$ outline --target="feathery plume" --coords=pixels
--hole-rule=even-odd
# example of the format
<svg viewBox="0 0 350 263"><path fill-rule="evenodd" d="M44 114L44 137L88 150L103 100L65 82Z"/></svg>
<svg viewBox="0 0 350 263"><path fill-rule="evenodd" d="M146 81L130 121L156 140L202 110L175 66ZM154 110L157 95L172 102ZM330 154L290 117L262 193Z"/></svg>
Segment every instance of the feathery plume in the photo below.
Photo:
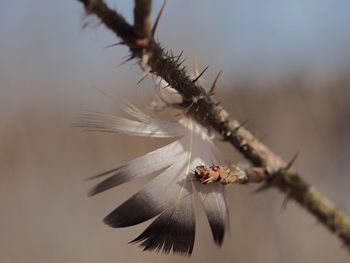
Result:
<svg viewBox="0 0 350 263"><path fill-rule="evenodd" d="M176 138L173 142L142 156L130 161L125 164L90 178L103 180L90 190L89 195L92 196L139 177L145 176L155 172L159 172L158 176L149 181L142 189L127 200L105 217L104 222L110 226L116 228L132 226L158 216L141 234L129 243L140 243L144 250L170 252L191 256L194 244L195 230L194 194L198 195L209 222L215 244L220 246L223 241L228 215L224 194L224 185L219 183L203 184L195 175L195 170L197 166L210 163L223 164L221 158L210 137L204 128L190 118L184 117L178 121L160 120L147 115L131 104L126 104L123 108L133 119L122 118L100 113L87 113L81 117L79 125L89 130L105 132L114 132L137 136L160 138Z"/></svg>

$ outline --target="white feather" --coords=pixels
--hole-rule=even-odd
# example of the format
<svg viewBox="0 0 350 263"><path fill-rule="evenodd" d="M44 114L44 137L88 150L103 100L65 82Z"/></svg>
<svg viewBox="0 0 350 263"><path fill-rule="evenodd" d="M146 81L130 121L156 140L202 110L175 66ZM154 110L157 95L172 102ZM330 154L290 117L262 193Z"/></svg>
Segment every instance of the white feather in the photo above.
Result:
<svg viewBox="0 0 350 263"><path fill-rule="evenodd" d="M93 177L94 178L106 178L91 190L90 195L99 193L138 177L142 177L157 171L164 170L141 190L114 210L105 218L105 222L113 227L123 227L141 223L153 217L160 215L134 242L140 242L145 250L152 250L187 254L191 254L193 248L195 231L195 224L193 204L193 193L197 192L207 216L213 235L214 240L218 245L222 243L227 222L227 210L224 195L224 187L218 184L201 185L193 176L193 171L197 165L223 164L219 154L206 130L192 119L185 117L178 121L159 120L149 116L127 102L122 109L137 120L132 120L99 113L90 113L82 116L80 126L93 130L123 133L135 136L154 137L177 137L176 141L143 156L137 158L123 165Z"/></svg>

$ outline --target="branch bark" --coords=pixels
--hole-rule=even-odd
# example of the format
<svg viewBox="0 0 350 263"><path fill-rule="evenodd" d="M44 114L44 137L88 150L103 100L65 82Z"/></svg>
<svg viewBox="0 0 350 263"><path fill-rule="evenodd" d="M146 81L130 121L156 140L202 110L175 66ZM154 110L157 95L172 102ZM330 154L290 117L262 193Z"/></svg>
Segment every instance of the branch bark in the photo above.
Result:
<svg viewBox="0 0 350 263"><path fill-rule="evenodd" d="M190 107L189 113L200 123L204 126L211 127L221 134L224 139L231 144L247 159L256 167L252 176L252 181L256 182L265 181L267 186L276 188L286 194L288 198L294 200L322 223L326 228L340 239L350 251L350 222L347 216L318 191L303 180L301 176L286 169L287 165L285 161L273 152L248 130L236 120L230 117L226 110L208 93L204 89L191 79L182 65L179 58L166 51L152 37L147 48L148 57L147 63L152 73L162 78L182 95L185 107ZM131 57L139 58L142 62L144 54L144 46L137 44L139 26L135 18L135 26L130 25L118 12L110 9L103 0L77 0L83 4L87 13L95 15L130 48ZM140 20L145 21L145 17L141 15ZM134 14L138 16L138 11Z"/></svg>
<svg viewBox="0 0 350 263"><path fill-rule="evenodd" d="M151 27L151 18L150 13L151 15L151 9L152 1L150 0L135 0L134 17L134 26L136 35L141 39L145 39L148 40L151 34L150 35Z"/></svg>

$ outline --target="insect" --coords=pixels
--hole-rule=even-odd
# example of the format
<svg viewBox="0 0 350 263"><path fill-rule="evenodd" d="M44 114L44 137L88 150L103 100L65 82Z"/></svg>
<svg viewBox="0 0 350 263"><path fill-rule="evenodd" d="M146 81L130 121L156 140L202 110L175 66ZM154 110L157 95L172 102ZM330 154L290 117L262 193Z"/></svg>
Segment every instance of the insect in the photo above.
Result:
<svg viewBox="0 0 350 263"><path fill-rule="evenodd" d="M195 177L203 184L215 183L218 182L224 184L242 183L247 182L248 178L245 172L238 167L234 165L233 165L229 168L224 166L220 166L213 164L213 165L209 167L202 165L196 166L194 173Z"/></svg>

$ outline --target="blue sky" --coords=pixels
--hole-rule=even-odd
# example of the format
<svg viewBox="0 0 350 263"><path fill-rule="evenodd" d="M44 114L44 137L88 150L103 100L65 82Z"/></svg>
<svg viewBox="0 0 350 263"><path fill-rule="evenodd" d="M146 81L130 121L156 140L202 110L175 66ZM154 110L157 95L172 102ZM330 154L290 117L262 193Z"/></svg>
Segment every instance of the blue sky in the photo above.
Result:
<svg viewBox="0 0 350 263"><path fill-rule="evenodd" d="M349 66L350 58L349 52L350 42L350 1L344 0L237 0L229 1L179 0L173 1L169 0L158 31L158 37L165 46L174 50L185 50L187 56L200 58L201 64L210 64L215 69L227 69L238 77L253 74L278 74L295 70L326 71L336 72ZM66 58L70 64L78 64L90 59L102 64L107 63L118 64L118 56L125 56L125 49L119 48L113 50L114 57L110 57L111 51L104 51L107 61L100 61L103 47L115 41L113 35L102 27L81 32L80 28L83 15L82 7L75 0L55 1L39 0L35 1L25 0L1 1L0 6L0 57L3 61L14 60L20 61L27 59L33 67L40 67L37 62L42 59L44 69L52 58L63 67L68 67ZM133 1L109 0L110 5L118 8L131 21ZM154 15L159 8L161 1L154 1ZM35 61L30 57L36 55Z"/></svg>

